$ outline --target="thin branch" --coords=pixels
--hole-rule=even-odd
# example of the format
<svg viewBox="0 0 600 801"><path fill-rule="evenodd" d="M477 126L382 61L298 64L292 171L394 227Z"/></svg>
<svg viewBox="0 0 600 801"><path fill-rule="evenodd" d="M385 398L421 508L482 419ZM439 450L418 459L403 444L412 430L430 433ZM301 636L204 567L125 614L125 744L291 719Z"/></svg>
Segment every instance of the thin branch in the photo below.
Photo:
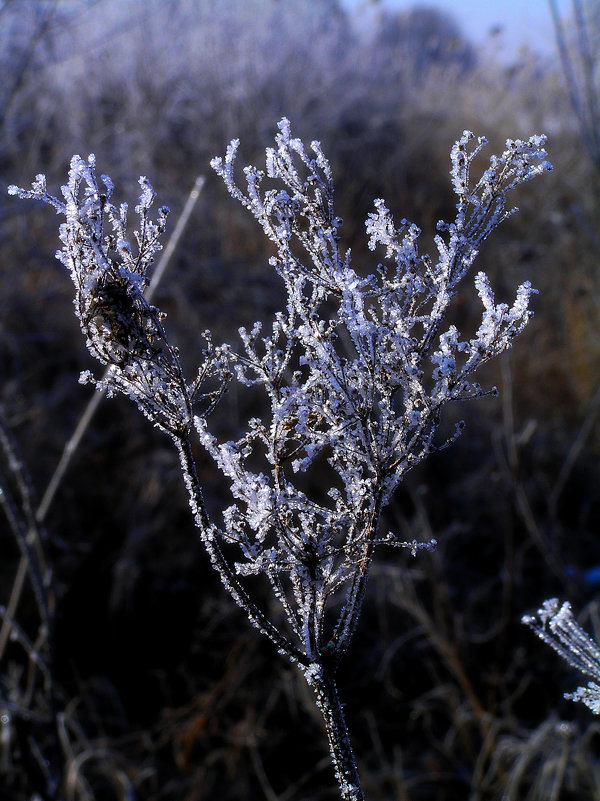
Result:
<svg viewBox="0 0 600 801"><path fill-rule="evenodd" d="M59 462L47 486L36 514L36 518L39 523L44 521L51 506L60 485L73 457L99 406L106 393L106 389L94 392L81 416L73 433L65 445ZM145 293L145 297L149 302L155 293L187 224L205 183L205 176L198 176L191 190L175 228L167 244L154 272L153 277Z"/></svg>
<svg viewBox="0 0 600 801"><path fill-rule="evenodd" d="M26 540L33 538L38 541L40 535L36 536L37 526L42 525L45 520L68 468L107 390L93 392L72 434L65 445L60 459L50 479L37 509L31 517ZM156 291L184 231L205 183L205 177L200 175L196 179L175 227L159 261L150 283L145 293L146 300L150 300ZM31 575L32 564L26 553L21 554L13 585L0 632L0 659L2 658L10 633L9 620L15 616L27 575ZM23 506L24 512L29 507Z"/></svg>

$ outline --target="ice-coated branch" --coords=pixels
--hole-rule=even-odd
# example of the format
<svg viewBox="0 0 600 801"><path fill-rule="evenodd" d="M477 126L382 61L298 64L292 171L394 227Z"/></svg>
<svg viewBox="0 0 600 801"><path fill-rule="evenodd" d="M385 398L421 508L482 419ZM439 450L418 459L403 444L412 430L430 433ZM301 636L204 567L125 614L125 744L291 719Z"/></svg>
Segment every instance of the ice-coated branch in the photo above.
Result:
<svg viewBox="0 0 600 801"><path fill-rule="evenodd" d="M209 331L203 333L205 344L197 376L189 385L185 382L176 349L169 343L162 324L164 315L147 301L144 295L155 253L161 248L160 237L164 231L168 209L161 207L158 211L158 223L151 222L149 212L155 198L153 188L144 176L139 181L142 191L136 210L139 220L138 229L133 232L137 246L135 254L127 239L127 206L123 203L118 210L109 202L114 188L109 176L101 176L106 191L101 192L96 177L94 156L86 161L75 155L71 161L68 184L62 188L64 202L47 193L45 176L38 175L30 191L10 186L9 192L24 198L41 200L53 206L67 221L59 227L63 247L56 256L69 269L75 288L75 309L90 353L108 369L103 378L95 381L87 370L81 380L92 380L99 389L108 388L110 395L120 391L134 400L145 415L173 437L177 447L193 514L212 563L232 597L242 607L253 624L272 639L279 650L293 660L303 660L303 654L279 632L250 599L213 538L191 452L189 437L194 405L200 407L203 420L219 399L229 379L224 348L214 348Z"/></svg>
<svg viewBox="0 0 600 801"><path fill-rule="evenodd" d="M299 663L323 714L342 799L360 801L363 796L335 682L335 670L348 649L358 623L375 548L381 543L416 550L435 543L404 542L381 528L381 513L409 469L460 435L462 422L448 439L437 434L444 405L490 394L471 378L479 366L509 347L531 317L529 302L534 291L528 281L517 288L513 304L497 303L487 275L479 271L473 279L483 307L481 322L471 339L446 322L449 308L487 236L514 210L506 206L509 192L551 167L545 159L544 136L508 142L502 156L493 156L476 183L471 176L474 160L486 143L465 132L453 148L451 180L458 199L455 221L438 223L435 259L418 251L419 228L403 219L398 228L383 200L377 199L366 221L370 249L382 248L383 260L371 274L355 270L340 244L341 219L335 215L332 171L318 141L307 145L292 136L290 123L283 118L263 169L247 166L240 186L236 174L237 139L212 164L230 192L255 218L275 247L270 263L282 280L288 300L268 327L241 328L239 347L215 346L207 331L197 379L186 384L176 349L168 342L161 313L143 296L151 265L166 224L166 209L159 208L156 222L149 216L155 195L148 181L142 177L135 250L128 242L126 204L116 208L111 202L113 183L105 175L99 188L93 159L73 158L62 200L48 194L44 176L38 175L30 191L11 187L10 193L47 202L67 219L59 230L63 247L57 255L69 270L75 287L75 308L90 353L108 369L97 385L129 395L153 422L171 435L177 448L193 514L204 545L228 592L256 626L290 659ZM236 439L218 440L207 416L232 378L263 393L264 403L260 415L248 419ZM231 502L216 521L208 519L190 440L193 432L230 487ZM274 619L252 599L246 576L264 576L279 604L280 618Z"/></svg>
<svg viewBox="0 0 600 801"><path fill-rule="evenodd" d="M525 615L521 621L527 625L548 645L552 648L572 667L592 679L586 686L580 686L572 693L566 693L564 697L569 700L580 701L590 708L594 714L600 714L600 646L582 629L574 618L570 604L566 601L561 605L557 598L546 600L535 616Z"/></svg>
<svg viewBox="0 0 600 801"><path fill-rule="evenodd" d="M160 238L165 230L168 208L163 206L158 209L156 223L149 216L156 195L146 177L140 177L141 195L135 209L138 216L138 228L133 233L137 247L132 248L128 236L127 222L128 208L124 203L117 209L111 202L114 187L110 177L101 175L102 187L97 182L95 156L90 155L87 161L78 156L72 157L67 184L62 189L63 201L48 193L44 175L38 175L29 191L10 185L8 193L46 202L67 219L60 227L60 238L64 246L55 255L68 268L75 287L75 310L90 353L108 369L104 377L96 381L88 370L82 374L81 381L93 381L99 389L107 389L110 395L120 391L130 397L150 420L170 434L186 431L191 425L193 404L200 398L203 381L216 381L216 389L204 397L205 405L210 406L226 379L220 355L213 347L208 334L198 377L189 387L185 382L176 350L169 343L162 322L165 316L147 301L144 295L155 253L161 249Z"/></svg>
<svg viewBox="0 0 600 801"><path fill-rule="evenodd" d="M452 149L452 183L458 198L455 221L438 225L436 260L418 252L419 228L403 219L398 229L381 198L365 222L371 249L383 246L386 261L367 277L351 268L350 254L340 248L341 219L335 215L332 170L317 141L308 147L292 135L289 120L281 120L273 148L267 148L265 169L247 165L238 184L235 167L240 142L234 139L223 157L211 162L231 194L254 216L277 250L270 262L283 281L287 292L286 310L277 314L269 333L256 324L251 331L241 330L241 351L232 357L231 369L242 383L262 386L270 412L265 418L248 420L247 434L235 442L217 442L202 419L196 425L202 443L230 482L234 503L225 512L219 535L241 546L240 573L266 573L281 598L287 580L294 600L284 606L292 630L297 633L310 660L320 653L337 663L348 647L358 619L374 546L385 538L377 534L381 512L406 472L430 453L448 443L435 438L442 410L448 402L488 395L471 377L480 365L509 347L531 317L529 302L534 291L528 281L517 288L514 304L497 303L486 274L475 275L475 285L484 309L476 336L465 340L455 326L443 327L447 313L485 238L515 210L506 206L511 190L549 169L542 135L507 143L504 154L492 158L476 183L471 181L472 162L486 143L466 131ZM299 474L310 472L316 463L330 467L329 497L306 496ZM343 587L346 599L329 631L324 626L324 608ZM259 472L249 467L262 457L265 468Z"/></svg>

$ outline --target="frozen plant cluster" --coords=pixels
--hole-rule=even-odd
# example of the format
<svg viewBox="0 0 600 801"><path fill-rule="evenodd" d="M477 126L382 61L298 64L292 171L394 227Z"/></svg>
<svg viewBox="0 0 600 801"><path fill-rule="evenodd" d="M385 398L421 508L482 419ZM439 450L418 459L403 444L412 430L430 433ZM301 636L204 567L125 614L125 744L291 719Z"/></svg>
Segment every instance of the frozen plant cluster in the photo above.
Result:
<svg viewBox="0 0 600 801"><path fill-rule="evenodd" d="M555 650L568 664L593 680L588 682L586 686L580 686L572 693L566 693L564 697L570 700L583 702L595 715L600 714L600 646L588 636L574 618L570 604L566 601L562 605L554 598L545 601L535 616L525 615L521 621L530 627L544 642Z"/></svg>
<svg viewBox="0 0 600 801"><path fill-rule="evenodd" d="M208 331L197 377L187 384L175 349L168 341L160 312L144 299L148 270L165 226L166 209L159 209L157 223L148 216L155 193L143 177L134 250L127 236L127 208L111 205L112 183L105 175L97 182L94 159L73 158L62 201L48 194L44 177L38 176L30 191L10 187L14 195L46 201L67 219L59 229L63 247L57 256L69 269L76 289L75 308L90 351L108 370L96 385L131 396L146 416L172 437L178 449L194 515L205 546L228 591L260 630L272 639L278 650L300 665L322 711L342 798L363 799L334 676L357 627L374 550L379 543L410 548L433 547L433 543L402 542L392 533L381 531L381 513L407 471L460 434L462 423L449 441L435 436L445 404L489 395L472 377L481 365L508 348L530 319L531 284L519 285L513 305L496 302L488 277L481 271L473 279L483 307L481 324L470 339L446 322L449 308L485 240L515 209L507 205L507 195L516 187L549 169L542 135L508 142L502 156L493 156L478 181L471 180L471 165L487 142L465 131L451 151L451 182L458 201L455 221L438 223L435 258L418 252L419 228L403 219L397 227L383 200L377 200L366 222L370 249L380 249L383 261L371 275L356 271L340 243L341 219L335 215L332 170L318 142L304 146L283 118L263 169L247 166L240 186L235 171L237 139L212 164L230 192L255 218L275 247L270 263L285 286L287 301L267 332L257 323L249 330L240 329L241 346L214 346ZM239 440L220 442L211 431L208 415L231 379L264 392L264 416L251 418ZM233 502L217 521L208 518L192 454L192 431L229 483ZM272 621L248 594L245 575L264 575L283 611L284 621ZM326 493L314 490L323 484L328 475Z"/></svg>
<svg viewBox="0 0 600 801"><path fill-rule="evenodd" d="M218 444L209 432L205 418L195 420L201 441L230 480L236 504L225 513L224 527L214 534L240 543L245 558L240 570L267 573L280 599L282 575L290 576L296 603L286 607L289 622L311 664L323 654L337 661L346 651L357 621L373 547L382 539L394 545L394 537L376 533L380 513L406 472L439 446L434 439L442 408L447 402L480 397L486 393L471 377L481 364L507 348L529 319L530 283L519 286L514 305L496 304L487 276L480 272L474 280L485 310L475 338L463 340L455 326L443 327L447 311L486 236L512 212L506 208L507 191L547 169L543 137L508 143L505 154L494 158L477 185L470 187L470 164L486 142L482 138L470 149L472 134L465 132L452 150L452 182L458 198L458 213L453 224L439 223L436 260L418 253L419 228L403 220L397 229L383 201L378 199L366 222L370 249L382 246L386 258L375 273L364 278L351 267L350 254L339 247L341 221L334 213L332 171L317 141L309 150L291 134L288 120L280 122L275 148L267 149L265 170L245 167L245 189L240 189L233 174L238 141L231 142L225 158L211 162L232 195L253 214L278 252L270 261L287 289L287 309L276 315L271 331L264 335L259 324L241 333L243 348L232 364L240 382L263 386L271 409L265 420L249 420L248 432L240 441ZM328 502L309 500L293 479L323 456L334 471ZM325 604L342 583L350 587L332 634L323 631ZM269 472L255 472L245 464L259 449L267 459ZM266 180L276 181L282 188L261 189Z"/></svg>
<svg viewBox="0 0 600 801"><path fill-rule="evenodd" d="M8 193L45 201L67 220L60 225L59 237L64 246L55 255L69 270L75 289L75 311L91 355L108 368L103 378L96 381L88 370L82 373L81 380L96 383L99 390L106 389L110 395L121 392L133 399L144 414L154 423L173 436L190 428L192 408L206 379L215 372L222 376L219 357L213 349L208 334L202 369L190 386L185 383L176 351L169 343L162 324L164 315L144 298L154 254L162 248L159 240L165 229L169 209L163 206L158 209L156 223L150 219L150 210L156 196L147 178L140 176L141 195L135 209L140 225L133 233L136 244L135 254L128 239L127 223L128 207L124 202L117 209L111 202L114 186L108 175L101 175L102 189L98 184L95 171L95 157L91 154L87 161L76 155L71 159L68 182L62 189L63 201L47 193L46 177L39 173L29 192L10 186Z"/></svg>

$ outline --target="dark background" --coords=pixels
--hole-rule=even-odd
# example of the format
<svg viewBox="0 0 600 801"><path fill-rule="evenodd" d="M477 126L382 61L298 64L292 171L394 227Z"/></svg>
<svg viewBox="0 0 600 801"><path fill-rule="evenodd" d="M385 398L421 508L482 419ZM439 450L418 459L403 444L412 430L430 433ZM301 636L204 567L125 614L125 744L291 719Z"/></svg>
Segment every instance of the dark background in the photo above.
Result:
<svg viewBox="0 0 600 801"><path fill-rule="evenodd" d="M510 67L472 46L451 17L428 8L394 14L376 7L371 28L359 31L336 0L87 0L6 0L0 7L0 394L5 423L38 503L92 391L76 383L81 369L94 369L72 313L71 283L56 259L58 220L50 210L6 196L8 184L26 186L43 171L53 192L64 182L72 153L92 153L134 210L139 174L147 175L175 223L198 173L207 183L154 301L168 314L167 329L191 375L205 327L220 341L235 342L237 326L270 317L281 301L281 289L267 264L269 249L260 228L226 192L208 163L234 137L241 138L240 163L261 164L283 114L291 120L295 136L320 140L332 164L343 237L359 270L374 271L378 256L369 252L363 223L375 197L383 197L397 220L405 216L422 227L421 248L430 252L436 221L454 217L449 148L466 127L489 138L488 154L503 151L504 140L544 132L555 171L518 190L519 212L497 231L478 257L500 299L511 301L517 284L528 278L538 290L534 319L512 349L479 378L502 395L449 411L444 426L464 416L468 427L460 440L409 475L387 512L386 525L410 539L437 538L438 551L411 556L382 549L374 566L364 615L339 681L368 799L592 799L600 797L599 726L589 711L562 699L580 680L519 621L551 596L569 599L590 633L600 620L596 566L600 564L598 473L600 244L598 230L600 160L574 115L558 56L545 59L525 50ZM52 798L51 777L63 781L56 793L77 799L254 800L336 799L337 791L319 718L303 680L249 625L213 574L193 525L173 448L125 399L103 401L64 477L28 565L45 564L53 575L40 600L28 573L14 617L22 635L6 644L0 666L0 710L11 719L0 731L0 799ZM14 519L0 522L0 604L8 605L20 559ZM246 402L235 393L224 400L213 425L229 437L238 435ZM0 478L16 515L26 517L17 469L5 450ZM228 497L211 465L197 454L209 506L219 508ZM478 324L479 301L468 279L456 311L465 327ZM33 681L35 646L50 660L51 684ZM597 3L589 3L590 53L597 53ZM578 85L581 48L568 27ZM595 83L584 98L593 132ZM51 632L40 627L40 608L51 611Z"/></svg>

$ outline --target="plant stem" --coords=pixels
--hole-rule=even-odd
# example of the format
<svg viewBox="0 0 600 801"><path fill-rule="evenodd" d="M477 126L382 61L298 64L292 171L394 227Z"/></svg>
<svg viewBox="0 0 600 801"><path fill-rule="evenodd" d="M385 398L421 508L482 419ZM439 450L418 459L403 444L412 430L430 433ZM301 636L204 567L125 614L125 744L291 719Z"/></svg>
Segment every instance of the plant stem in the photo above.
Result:
<svg viewBox="0 0 600 801"><path fill-rule="evenodd" d="M280 633L251 599L222 552L216 537L212 531L203 498L188 433L173 438L180 457L180 461L194 519L204 545L208 553L211 563L218 573L224 586L234 600L244 611L253 625L273 641L280 653L287 655L292 662L296 661L301 665L307 666L308 660L304 653L294 646L284 634Z"/></svg>
<svg viewBox="0 0 600 801"><path fill-rule="evenodd" d="M314 691L317 705L323 716L333 763L343 801L364 801L364 795L361 788L356 762L350 741L342 706L338 694L335 679L323 666L317 663L313 663L303 671L308 683Z"/></svg>

